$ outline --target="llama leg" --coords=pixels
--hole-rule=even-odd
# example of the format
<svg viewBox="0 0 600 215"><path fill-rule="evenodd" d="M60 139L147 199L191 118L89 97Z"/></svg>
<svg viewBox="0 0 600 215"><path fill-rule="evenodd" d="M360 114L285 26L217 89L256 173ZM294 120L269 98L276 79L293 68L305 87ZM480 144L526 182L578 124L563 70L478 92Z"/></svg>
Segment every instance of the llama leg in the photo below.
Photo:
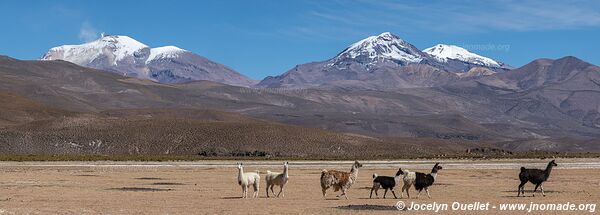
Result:
<svg viewBox="0 0 600 215"><path fill-rule="evenodd" d="M272 195L275 196L274 189L274 184L272 184L270 188L271 190ZM277 198L279 195L278 193Z"/></svg>
<svg viewBox="0 0 600 215"><path fill-rule="evenodd" d="M247 194L250 187L250 185L246 185L246 190L244 192L244 198L247 198Z"/></svg>
<svg viewBox="0 0 600 215"><path fill-rule="evenodd" d="M540 184L540 188L543 196L545 197L544 188L543 189L543 184Z"/></svg>
<svg viewBox="0 0 600 215"><path fill-rule="evenodd" d="M370 197L368 198L372 198L372 196L374 188L373 187L371 188Z"/></svg>
<svg viewBox="0 0 600 215"><path fill-rule="evenodd" d="M421 191L423 190L419 190L417 197L418 200L420 197Z"/></svg>
<svg viewBox="0 0 600 215"><path fill-rule="evenodd" d="M348 200L348 197L346 193L346 189L342 189L342 195L346 198L344 199Z"/></svg>
<svg viewBox="0 0 600 215"><path fill-rule="evenodd" d="M283 194L282 197L286 196L285 195L283 192L284 187L283 183L281 186L280 184L280 190L278 194L277 195L278 198L280 195L281 194Z"/></svg>
<svg viewBox="0 0 600 215"><path fill-rule="evenodd" d="M397 197L392 187L391 191L394 196L395 199L397 199Z"/></svg>
<svg viewBox="0 0 600 215"><path fill-rule="evenodd" d="M403 185L401 189L400 187L400 198L404 198L404 187Z"/></svg>
<svg viewBox="0 0 600 215"><path fill-rule="evenodd" d="M410 193L409 195L410 185L408 186L404 185L406 186L405 191L406 189L407 198L410 199Z"/></svg>
<svg viewBox="0 0 600 215"><path fill-rule="evenodd" d="M267 183L266 188L266 192L267 198L270 198L269 191L270 184Z"/></svg>
<svg viewBox="0 0 600 215"><path fill-rule="evenodd" d="M259 196L260 180L256 180L254 185L255 185L254 189L256 197L254 198L258 198Z"/></svg>
<svg viewBox="0 0 600 215"><path fill-rule="evenodd" d="M246 198L247 196L247 185L242 185L242 198Z"/></svg>
<svg viewBox="0 0 600 215"><path fill-rule="evenodd" d="M520 185L518 187L518 198L522 192L524 196L524 186L526 182L521 181Z"/></svg>
<svg viewBox="0 0 600 215"><path fill-rule="evenodd" d="M383 197L385 200L386 196L388 189L384 189L384 195Z"/></svg>
<svg viewBox="0 0 600 215"><path fill-rule="evenodd" d="M541 184L536 184L536 185L533 192L533 196L535 196L535 192L536 193L538 188L540 185Z"/></svg>
<svg viewBox="0 0 600 215"><path fill-rule="evenodd" d="M428 191L428 187L426 187L425 190L428 197L428 198L432 198L431 197Z"/></svg>
<svg viewBox="0 0 600 215"><path fill-rule="evenodd" d="M323 199L324 197L325 199L326 193L327 188L322 188Z"/></svg>

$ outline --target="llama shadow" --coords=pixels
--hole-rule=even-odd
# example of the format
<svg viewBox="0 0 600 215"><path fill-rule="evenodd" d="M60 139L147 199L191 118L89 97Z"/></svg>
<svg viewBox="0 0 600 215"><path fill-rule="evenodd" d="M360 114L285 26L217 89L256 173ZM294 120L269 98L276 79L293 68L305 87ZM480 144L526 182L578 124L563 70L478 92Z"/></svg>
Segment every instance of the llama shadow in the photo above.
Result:
<svg viewBox="0 0 600 215"><path fill-rule="evenodd" d="M547 190L544 190L545 193L564 193L564 191ZM516 193L517 192L516 188L515 190L506 190L501 192L508 193L514 193L512 192ZM533 193L533 192L532 188L531 190L524 190L526 194L527 193ZM541 191L539 188L536 193L537 194L538 192L541 196Z"/></svg>
<svg viewBox="0 0 600 215"><path fill-rule="evenodd" d="M517 191L516 190L508 191L501 191L504 193L512 193L515 195L505 195L500 197L507 198L515 198L534 197L541 197L542 195L541 191L538 188L538 190L535 194L538 196L533 196L533 190L525 190L525 193L529 195L525 196L525 194L520 195L522 196L518 196L516 195ZM564 191L556 191L550 190L548 191L544 191L544 193L564 193Z"/></svg>
<svg viewBox="0 0 600 215"><path fill-rule="evenodd" d="M328 198L323 199L327 201L332 201L345 200L345 198L344 197L340 198L336 197L332 197Z"/></svg>
<svg viewBox="0 0 600 215"><path fill-rule="evenodd" d="M164 191L173 191L174 189L153 188L142 187L122 187L118 188L111 188L106 190L110 190L125 191L142 192L147 192Z"/></svg>
<svg viewBox="0 0 600 215"><path fill-rule="evenodd" d="M240 196L228 196L226 197L222 197L219 199L244 199ZM260 196L257 198L253 198L250 196L246 198L249 199L270 199L265 196ZM276 199L272 197L271 197L271 199Z"/></svg>
<svg viewBox="0 0 600 215"><path fill-rule="evenodd" d="M333 207L337 209L347 210L366 211L397 211L397 209L395 206L383 205L373 205L366 204L362 205L350 205Z"/></svg>
<svg viewBox="0 0 600 215"><path fill-rule="evenodd" d="M140 178L135 178L133 179L142 180L163 180L163 178L151 177L138 177Z"/></svg>
<svg viewBox="0 0 600 215"><path fill-rule="evenodd" d="M543 197L540 192L539 194L538 192L537 196L529 195L523 195L519 196L513 195L507 195L501 196L499 197L506 198L520 198L518 199L523 198L543 198Z"/></svg>
<svg viewBox="0 0 600 215"><path fill-rule="evenodd" d="M510 195L503 195L505 196L501 196L499 197L506 198L521 198L532 197L534 196L528 195L529 196L520 195L522 196Z"/></svg>
<svg viewBox="0 0 600 215"><path fill-rule="evenodd" d="M150 184L152 185L185 185L184 183L170 182L157 182L155 183Z"/></svg>
<svg viewBox="0 0 600 215"><path fill-rule="evenodd" d="M393 198L393 196L390 198L389 196L385 198L380 197L378 198L372 197L374 198L362 197L356 199L370 200L368 199L375 200L401 200L401 198Z"/></svg>
<svg viewBox="0 0 600 215"><path fill-rule="evenodd" d="M435 183L431 186L451 186L455 184L449 183Z"/></svg>

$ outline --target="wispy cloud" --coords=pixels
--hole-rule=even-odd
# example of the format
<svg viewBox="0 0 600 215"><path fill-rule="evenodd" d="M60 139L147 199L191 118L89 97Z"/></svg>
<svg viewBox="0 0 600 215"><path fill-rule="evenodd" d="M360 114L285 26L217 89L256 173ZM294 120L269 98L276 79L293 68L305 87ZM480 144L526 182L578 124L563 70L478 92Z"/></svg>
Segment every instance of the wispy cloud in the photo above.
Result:
<svg viewBox="0 0 600 215"><path fill-rule="evenodd" d="M465 33L495 31L534 31L576 29L594 27L600 27L600 1L586 1L582 0L568 1L546 0L528 0L524 1L508 0L486 1L402 1L382 0L376 1L358 0L356 1L326 1L314 10L305 12L307 19L312 21L294 27L299 30L308 28L315 29L319 26L334 26L340 28L357 30L362 29L396 29L400 28L404 31L429 31L455 33Z"/></svg>
<svg viewBox="0 0 600 215"><path fill-rule="evenodd" d="M90 23L86 21L87 22L83 22L80 28L78 38L79 36L79 39L85 42L89 42L95 40L99 38L99 31Z"/></svg>

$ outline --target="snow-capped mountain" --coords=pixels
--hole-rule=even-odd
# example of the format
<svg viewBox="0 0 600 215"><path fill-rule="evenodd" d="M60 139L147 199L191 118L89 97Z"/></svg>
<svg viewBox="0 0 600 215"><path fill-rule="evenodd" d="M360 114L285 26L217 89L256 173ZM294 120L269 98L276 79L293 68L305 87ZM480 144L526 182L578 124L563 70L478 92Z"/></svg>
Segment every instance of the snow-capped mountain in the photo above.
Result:
<svg viewBox="0 0 600 215"><path fill-rule="evenodd" d="M487 67L500 68L504 66L504 64L489 58L478 55L467 50L461 47L453 45L439 44L432 47L422 50L426 53L434 57L437 61L446 63L450 60L456 60L468 63Z"/></svg>
<svg viewBox="0 0 600 215"><path fill-rule="evenodd" d="M375 36L371 36L354 43L346 48L337 55L329 60L298 65L296 67L281 75L273 77L269 76L259 83L258 86L265 87L313 87L325 84L338 83L350 81L354 82L357 81L375 82L374 80L379 78L375 77L387 71L399 71L402 66L421 63L429 56L411 44L403 40L399 37L388 32L386 32Z"/></svg>
<svg viewBox="0 0 600 215"><path fill-rule="evenodd" d="M363 87L367 85L371 88L384 89L392 89L408 87L424 87L437 86L449 83L462 77L476 77L490 75L496 72L505 72L508 68L505 64L470 52L460 47L447 45L438 45L421 51L412 44L389 32L386 32L375 36L371 36L354 43L329 60L298 65L294 68L279 76L265 78L257 86L266 87L312 87L324 85L340 85L348 86L349 83L359 85Z"/></svg>
<svg viewBox="0 0 600 215"><path fill-rule="evenodd" d="M128 76L151 80L163 83L179 83L197 80L208 80L232 85L243 86L251 86L255 82L223 65L214 62L186 50L173 46L168 46L152 48L128 36L122 36L112 35L110 36L104 36L97 40L88 43L77 45L65 45L52 48L40 59L45 60L65 60L79 65L113 72Z"/></svg>
<svg viewBox="0 0 600 215"><path fill-rule="evenodd" d="M146 45L126 36L107 36L85 44L77 45L67 45L51 48L42 58L42 60L54 60L59 59L71 62L80 65L90 64L101 56L105 56L108 64L115 65L129 57L133 57L136 52L139 54L145 49L150 49Z"/></svg>
<svg viewBox="0 0 600 215"><path fill-rule="evenodd" d="M353 44L340 53L333 59L334 64L348 60L354 60L363 63L371 64L386 60L390 60L402 65L406 65L412 63L420 63L424 58L423 53L411 44L394 35L389 32L386 32L376 36L371 36L365 39L359 41Z"/></svg>

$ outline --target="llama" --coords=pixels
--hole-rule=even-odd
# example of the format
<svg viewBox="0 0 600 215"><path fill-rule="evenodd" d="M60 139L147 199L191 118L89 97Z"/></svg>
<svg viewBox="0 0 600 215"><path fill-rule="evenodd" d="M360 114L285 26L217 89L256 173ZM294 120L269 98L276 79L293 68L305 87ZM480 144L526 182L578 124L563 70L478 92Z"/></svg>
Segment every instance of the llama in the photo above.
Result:
<svg viewBox="0 0 600 215"><path fill-rule="evenodd" d="M436 178L438 170L440 170L443 168L438 164L440 163L436 163L429 174L418 172L415 173L416 178L415 179L415 184L414 182L415 189L419 191L417 197L418 198L419 198L422 190L426 191L428 197L431 198L430 193L429 195L428 188L429 186L433 185L434 182Z"/></svg>
<svg viewBox="0 0 600 215"><path fill-rule="evenodd" d="M281 193L283 198L284 196L285 198L284 187L289 180L288 169L288 162L284 162L284 166L283 173L282 173L267 171L266 180L266 188L267 198L269 198L269 187L274 197L275 195L273 188L276 184L277 185L281 188L280 189L279 193L275 196L279 197Z"/></svg>
<svg viewBox="0 0 600 215"><path fill-rule="evenodd" d="M371 189L370 198L372 198L373 191L375 191L376 196L378 196L377 190L381 187L385 190L383 198L384 198L385 200L388 189L391 190L391 191L394 196L394 198L397 198L394 191L394 187L399 183L400 178L404 173L400 167L395 176L396 177L384 176L377 176L377 174L372 175L374 179L373 182L373 186Z"/></svg>
<svg viewBox="0 0 600 215"><path fill-rule="evenodd" d="M242 190L242 198L247 198L247 193L249 186L253 186L254 190L253 194L253 198L257 198L259 195L258 191L259 191L260 176L258 170L254 173L255 172L244 173L243 167L243 163L239 163L238 166L238 184L241 186Z"/></svg>
<svg viewBox="0 0 600 215"><path fill-rule="evenodd" d="M334 187L334 192L341 190L342 192L338 197L344 196L347 200L348 199L346 191L350 188L353 183L355 183L358 177L358 172L359 168L363 166L362 164L357 161L355 161L350 172L346 172L334 170L329 170L323 169L320 179L322 190L323 196L325 199L326 192L330 187Z"/></svg>
<svg viewBox="0 0 600 215"><path fill-rule="evenodd" d="M518 195L519 197L522 193L524 197L524 186L528 181L536 185L534 189L533 196L535 196L535 193L540 186L541 192L544 197L545 195L542 183L548 180L553 167L558 165L557 164L554 159L548 163L548 164L545 170L537 169L528 169L522 166L520 170L519 178L521 182L518 188Z"/></svg>
<svg viewBox="0 0 600 215"><path fill-rule="evenodd" d="M401 197L399 198L403 198L403 193L406 192L408 198L410 198L409 189L410 191L411 185L412 187L415 183L416 179L416 173L408 170L403 170L404 174L403 175L403 179L404 183L402 188Z"/></svg>

